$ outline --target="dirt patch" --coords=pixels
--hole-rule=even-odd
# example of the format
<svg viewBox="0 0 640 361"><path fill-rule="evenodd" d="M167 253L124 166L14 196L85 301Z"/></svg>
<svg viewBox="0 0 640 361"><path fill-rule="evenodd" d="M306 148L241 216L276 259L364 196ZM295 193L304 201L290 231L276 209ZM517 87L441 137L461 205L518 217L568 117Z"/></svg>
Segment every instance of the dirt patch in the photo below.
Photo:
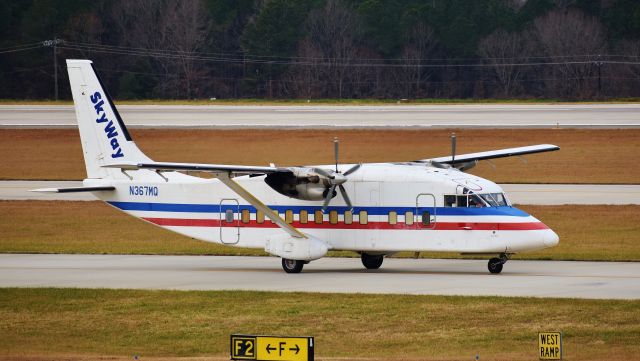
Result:
<svg viewBox="0 0 640 361"><path fill-rule="evenodd" d="M452 130L193 130L134 130L130 132L141 149L154 160L161 161L257 165L275 164L280 165L329 164L333 162L333 137L338 136L341 141L341 163L370 162L397 162L450 155L449 137ZM518 158L499 159L491 162L482 162L470 172L500 183L637 183L640 178L640 167L628 166L626 160L640 157L640 129L617 130L609 129L510 129L488 130L463 129L455 131L458 137L458 154L542 143L555 144L561 146L561 151L527 156L526 163ZM0 151L4 155L0 168L0 179L83 179L85 174L81 148L77 129L47 129L29 130L2 129L0 133Z"/></svg>

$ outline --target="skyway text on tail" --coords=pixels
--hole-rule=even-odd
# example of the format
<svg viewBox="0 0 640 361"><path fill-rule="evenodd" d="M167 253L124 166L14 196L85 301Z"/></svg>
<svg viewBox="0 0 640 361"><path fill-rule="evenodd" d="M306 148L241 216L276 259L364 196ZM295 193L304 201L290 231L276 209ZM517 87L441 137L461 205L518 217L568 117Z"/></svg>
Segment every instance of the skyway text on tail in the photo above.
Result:
<svg viewBox="0 0 640 361"><path fill-rule="evenodd" d="M96 119L96 123L107 123L104 128L104 132L110 141L110 144L115 153L110 154L112 158L120 158L124 156L124 155L117 139L118 133L114 125L113 120L107 119L107 115L103 108L104 101L100 92L96 91L93 95L90 96L91 101L94 105L95 110L97 115L100 117Z"/></svg>

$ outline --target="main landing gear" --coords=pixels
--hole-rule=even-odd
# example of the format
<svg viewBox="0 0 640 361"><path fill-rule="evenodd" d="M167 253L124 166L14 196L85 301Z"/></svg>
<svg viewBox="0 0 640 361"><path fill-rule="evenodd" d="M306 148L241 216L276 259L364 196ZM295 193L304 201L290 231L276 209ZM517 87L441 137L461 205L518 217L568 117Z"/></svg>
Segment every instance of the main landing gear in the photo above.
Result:
<svg viewBox="0 0 640 361"><path fill-rule="evenodd" d="M366 269L379 269L381 266L383 262L383 256L385 255L371 255L364 253L361 254L361 259L362 263Z"/></svg>
<svg viewBox="0 0 640 361"><path fill-rule="evenodd" d="M489 272L493 274L497 274L501 273L504 264L508 261L509 257L509 255L505 253L501 253L499 257L493 258L491 258L488 262L488 268Z"/></svg>
<svg viewBox="0 0 640 361"><path fill-rule="evenodd" d="M304 265L309 262L298 260L294 260L282 258L282 266L283 270L287 273L299 273L303 270Z"/></svg>

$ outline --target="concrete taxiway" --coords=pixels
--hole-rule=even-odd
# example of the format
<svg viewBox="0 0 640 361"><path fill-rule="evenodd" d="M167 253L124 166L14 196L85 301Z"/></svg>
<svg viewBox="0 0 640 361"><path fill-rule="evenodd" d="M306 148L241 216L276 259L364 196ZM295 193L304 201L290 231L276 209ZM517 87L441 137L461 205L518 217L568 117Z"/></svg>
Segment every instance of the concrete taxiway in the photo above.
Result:
<svg viewBox="0 0 640 361"><path fill-rule="evenodd" d="M502 274L492 276L486 269L486 261L470 260L386 259L381 269L372 271L363 268L358 258L325 258L312 262L299 274L287 274L280 268L280 258L267 257L179 256L101 255L43 255L1 254L0 259L0 287L62 287L197 290L246 290L300 292L369 293L383 294L521 296L565 298L640 299L640 263L532 261L508 261Z"/></svg>
<svg viewBox="0 0 640 361"><path fill-rule="evenodd" d="M547 205L578 204L594 204L607 205L640 204L640 185L586 185L564 184L501 184L513 203L518 204ZM89 193L40 193L30 192L30 190L41 188L79 187L83 184L78 181L0 181L0 200L58 200L81 201L92 201L97 199Z"/></svg>
<svg viewBox="0 0 640 361"><path fill-rule="evenodd" d="M289 105L285 106L222 106L124 105L117 107L129 127L178 128L275 128L331 128L335 127L354 128L403 128L407 127L426 128L539 128L560 127L564 128L587 127L619 128L640 127L640 104L483 104L348 106ZM0 105L0 127L34 128L43 127L77 127L73 106Z"/></svg>

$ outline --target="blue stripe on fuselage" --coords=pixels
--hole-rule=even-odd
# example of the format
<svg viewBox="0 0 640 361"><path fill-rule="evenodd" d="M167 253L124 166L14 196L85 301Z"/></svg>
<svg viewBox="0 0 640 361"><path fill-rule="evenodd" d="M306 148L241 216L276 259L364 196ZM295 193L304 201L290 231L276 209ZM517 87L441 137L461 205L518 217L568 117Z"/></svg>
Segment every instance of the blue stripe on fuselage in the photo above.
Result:
<svg viewBox="0 0 640 361"><path fill-rule="evenodd" d="M117 202L113 201L108 203L122 210L133 211L174 212L205 213L216 213L230 209L235 211L239 209L242 210L248 209L251 213L256 213L256 209L250 205L237 205L219 204L187 204L165 203L127 202ZM527 213L514 207L504 206L500 207L465 208L459 207L421 207L418 209L432 212L441 216L508 216L525 217L529 216ZM353 208L353 213L356 214L361 211L366 211L370 215L387 215L391 211L395 211L401 214L408 211L415 212L416 208L403 206L393 207L386 206L382 207L356 207ZM305 206L269 205L269 208L276 210L280 213L290 210L296 213L306 209L310 214L323 208L320 206ZM325 212L336 211L340 214L350 209L347 207L333 207L329 206Z"/></svg>

